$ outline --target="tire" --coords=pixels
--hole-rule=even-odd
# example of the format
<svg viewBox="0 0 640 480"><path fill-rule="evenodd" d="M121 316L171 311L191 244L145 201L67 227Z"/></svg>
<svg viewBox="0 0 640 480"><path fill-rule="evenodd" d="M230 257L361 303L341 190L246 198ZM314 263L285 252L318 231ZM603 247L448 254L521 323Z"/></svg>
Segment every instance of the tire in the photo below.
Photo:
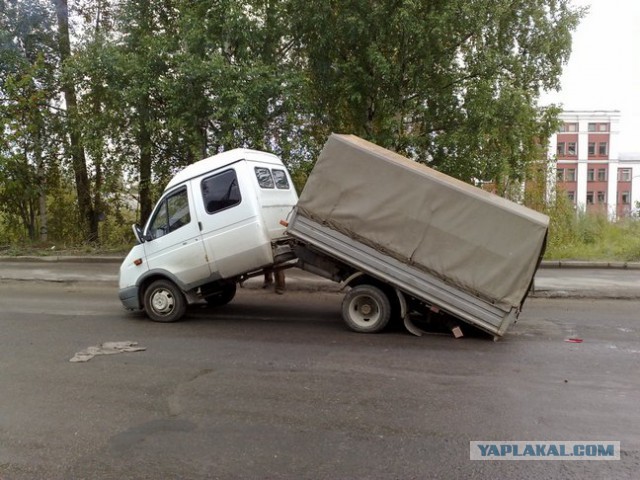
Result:
<svg viewBox="0 0 640 480"><path fill-rule="evenodd" d="M166 323L178 321L185 314L187 305L185 297L182 292L172 281L164 280L155 280L145 291L144 296L144 306L147 316L153 321Z"/></svg>
<svg viewBox="0 0 640 480"><path fill-rule="evenodd" d="M207 304L212 307L217 307L225 305L232 301L236 294L237 286L235 282L230 282L223 285L220 291L214 294L205 297Z"/></svg>
<svg viewBox="0 0 640 480"><path fill-rule="evenodd" d="M388 297L382 290L375 286L362 284L354 287L345 295L342 304L342 316L344 321L351 330L361 333L376 333L382 331L387 325L391 316L391 305Z"/></svg>

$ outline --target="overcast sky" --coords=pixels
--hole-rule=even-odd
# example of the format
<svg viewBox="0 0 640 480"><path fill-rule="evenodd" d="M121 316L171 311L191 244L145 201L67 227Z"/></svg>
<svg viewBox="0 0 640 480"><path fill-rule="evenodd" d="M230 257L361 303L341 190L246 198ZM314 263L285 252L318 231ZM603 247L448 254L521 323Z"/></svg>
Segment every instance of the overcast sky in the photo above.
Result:
<svg viewBox="0 0 640 480"><path fill-rule="evenodd" d="M544 94L540 103L545 104L550 102L561 103L565 110L621 110L620 137L620 152L640 152L640 0L572 0L576 6L590 6L590 10L574 33L571 58L565 68L562 78L562 88L561 92Z"/></svg>

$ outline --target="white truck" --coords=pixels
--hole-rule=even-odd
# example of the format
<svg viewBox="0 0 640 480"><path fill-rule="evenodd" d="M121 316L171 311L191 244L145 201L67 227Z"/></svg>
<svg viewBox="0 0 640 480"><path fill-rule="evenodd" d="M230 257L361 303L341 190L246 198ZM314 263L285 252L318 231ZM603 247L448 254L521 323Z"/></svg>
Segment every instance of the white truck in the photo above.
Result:
<svg viewBox="0 0 640 480"><path fill-rule="evenodd" d="M162 322L176 321L185 313L188 303L203 299L212 305L224 305L234 298L238 281L262 273L264 268L281 267L293 258L281 219L287 217L298 198L289 174L279 158L271 154L245 149L234 149L197 162L185 168L170 181L143 230L135 224L134 231L138 242L129 253L120 268L119 297L125 308L133 310L143 309L152 320Z"/></svg>
<svg viewBox="0 0 640 480"><path fill-rule="evenodd" d="M278 157L250 150L236 150L196 163L177 175L170 183L144 230L135 229L139 242L121 266L120 297L127 308L142 309L155 321L175 321L184 313L187 302L202 298L217 306L232 300L237 282L262 273L264 269L298 267L338 282L347 290L342 305L342 318L352 330L365 333L380 332L394 318L401 319L410 333L421 334L412 321L414 314L446 313L500 338L520 313L545 248L548 217L454 179L354 136L332 134L325 146L298 201L288 175ZM209 192L223 205L222 209L207 206ZM224 174L228 182L209 186L212 179ZM190 234L174 235L186 226L191 225ZM171 224L188 214L177 230ZM184 200L172 200L180 194Z"/></svg>

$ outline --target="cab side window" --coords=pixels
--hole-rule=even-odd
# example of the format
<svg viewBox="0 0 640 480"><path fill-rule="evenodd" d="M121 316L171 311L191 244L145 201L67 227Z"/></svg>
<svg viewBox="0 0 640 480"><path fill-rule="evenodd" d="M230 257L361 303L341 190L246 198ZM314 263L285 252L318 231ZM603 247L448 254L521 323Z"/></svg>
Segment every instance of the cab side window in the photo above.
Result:
<svg viewBox="0 0 640 480"><path fill-rule="evenodd" d="M280 169L271 169L263 167L255 167L255 173L260 187L264 189L289 189L290 187L285 171Z"/></svg>
<svg viewBox="0 0 640 480"><path fill-rule="evenodd" d="M158 238L176 230L191 222L187 189L183 188L178 191L170 195L163 199L156 212L150 224L148 233L154 238Z"/></svg>
<svg viewBox="0 0 640 480"><path fill-rule="evenodd" d="M279 189L289 189L290 187L285 171L277 169L272 170L273 177L275 181L276 187Z"/></svg>
<svg viewBox="0 0 640 480"><path fill-rule="evenodd" d="M208 214L213 214L240 204L242 200L237 177L235 170L228 170L204 179L201 183L202 194L205 208Z"/></svg>
<svg viewBox="0 0 640 480"><path fill-rule="evenodd" d="M260 167L255 167L255 171L256 177L261 188L270 189L274 189L274 180L270 171L268 168Z"/></svg>

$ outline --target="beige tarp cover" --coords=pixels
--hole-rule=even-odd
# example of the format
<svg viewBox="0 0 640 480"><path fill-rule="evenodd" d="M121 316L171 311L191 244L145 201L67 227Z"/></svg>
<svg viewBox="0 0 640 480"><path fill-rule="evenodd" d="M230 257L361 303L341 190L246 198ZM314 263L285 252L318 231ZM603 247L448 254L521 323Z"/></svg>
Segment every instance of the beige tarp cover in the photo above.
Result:
<svg viewBox="0 0 640 480"><path fill-rule="evenodd" d="M489 301L506 310L520 306L526 296L545 244L548 222L546 216L450 177L355 136L334 134L328 140L310 176L298 202L298 214L324 224L402 261L429 272L443 280Z"/></svg>

